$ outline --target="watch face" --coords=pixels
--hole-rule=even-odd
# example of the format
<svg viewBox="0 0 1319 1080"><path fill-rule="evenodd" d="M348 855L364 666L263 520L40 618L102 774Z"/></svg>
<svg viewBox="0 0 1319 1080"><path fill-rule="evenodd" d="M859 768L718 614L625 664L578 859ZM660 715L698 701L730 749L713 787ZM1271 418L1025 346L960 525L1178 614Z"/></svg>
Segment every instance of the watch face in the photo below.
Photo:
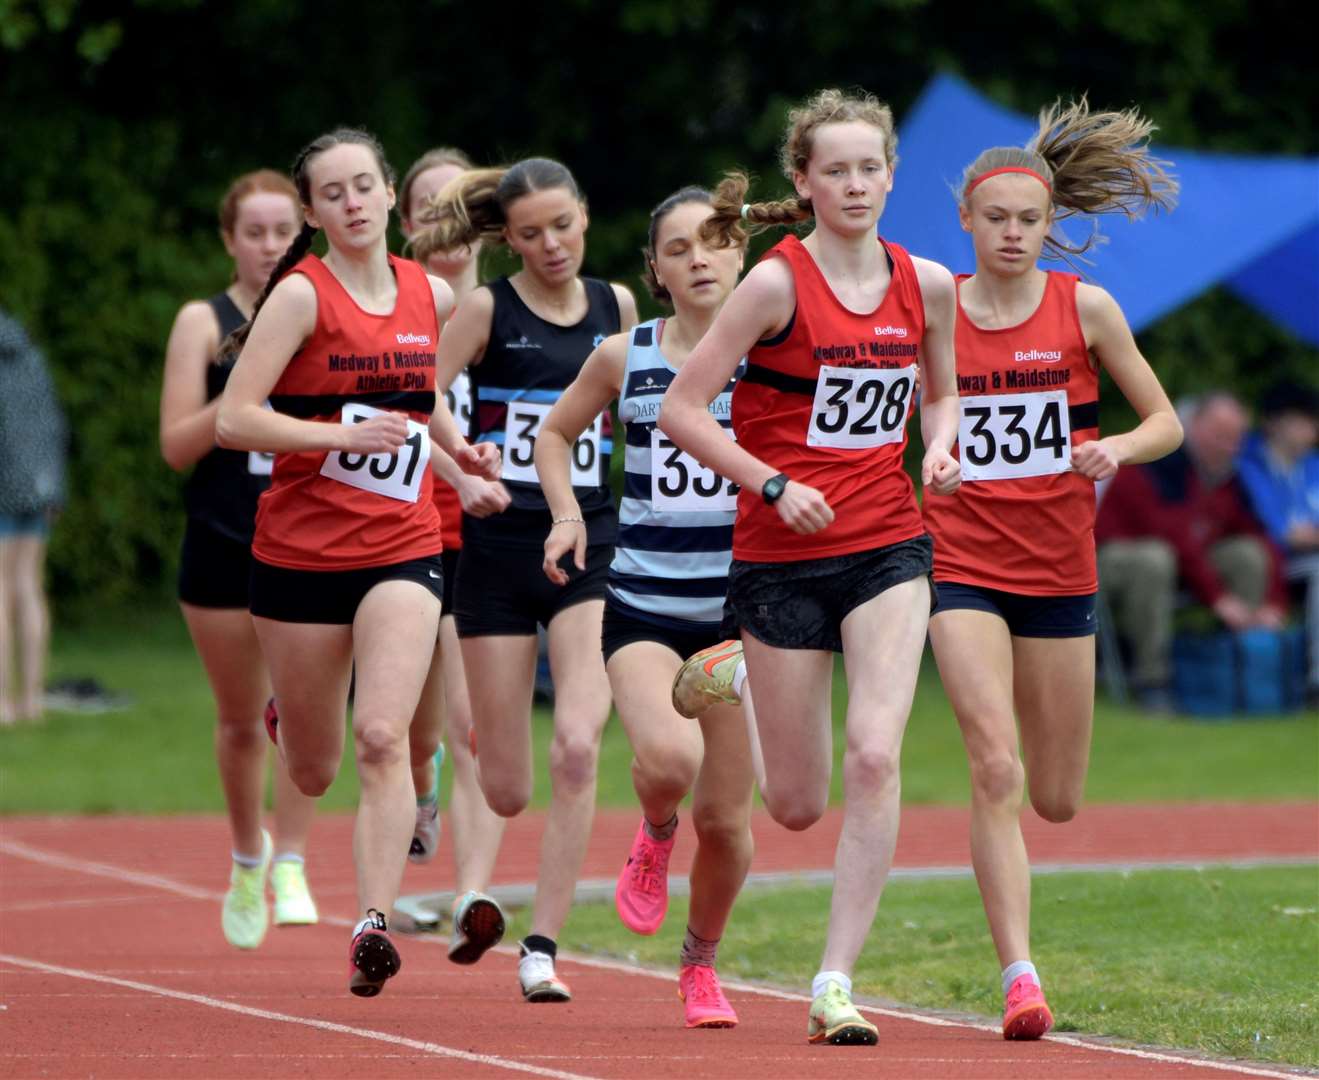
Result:
<svg viewBox="0 0 1319 1080"><path fill-rule="evenodd" d="M786 478L781 475L772 477L763 485L762 492L762 496L766 502L772 504L781 496L786 486Z"/></svg>

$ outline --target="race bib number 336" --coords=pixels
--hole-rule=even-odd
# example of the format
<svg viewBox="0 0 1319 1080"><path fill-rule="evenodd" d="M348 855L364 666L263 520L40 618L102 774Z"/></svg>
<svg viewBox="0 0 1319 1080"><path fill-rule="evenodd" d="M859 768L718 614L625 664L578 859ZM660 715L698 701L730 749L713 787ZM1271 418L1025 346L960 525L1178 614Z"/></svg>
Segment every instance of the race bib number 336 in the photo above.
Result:
<svg viewBox="0 0 1319 1080"><path fill-rule="evenodd" d="M407 419L408 437L396 453L365 453L332 452L327 455L320 471L321 475L351 486L405 502L417 502L430 455L430 441L426 425ZM384 412L364 404L348 403L342 407L342 421L345 425L361 423Z"/></svg>
<svg viewBox="0 0 1319 1080"><path fill-rule="evenodd" d="M967 481L1010 479L1056 474L1070 470L1070 422L1066 390L1044 392L962 397L958 437L962 476Z"/></svg>
<svg viewBox="0 0 1319 1080"><path fill-rule="evenodd" d="M911 366L899 369L847 368L822 365L819 370L806 445L850 449L869 449L902 441L915 383L915 368Z"/></svg>
<svg viewBox="0 0 1319 1080"><path fill-rule="evenodd" d="M535 444L542 424L553 407L549 403L511 402L508 406L501 476L505 480L537 484L539 480L534 463ZM572 445L570 456L571 483L573 487L598 487L601 483L600 451L602 434L602 417L598 414L592 423Z"/></svg>

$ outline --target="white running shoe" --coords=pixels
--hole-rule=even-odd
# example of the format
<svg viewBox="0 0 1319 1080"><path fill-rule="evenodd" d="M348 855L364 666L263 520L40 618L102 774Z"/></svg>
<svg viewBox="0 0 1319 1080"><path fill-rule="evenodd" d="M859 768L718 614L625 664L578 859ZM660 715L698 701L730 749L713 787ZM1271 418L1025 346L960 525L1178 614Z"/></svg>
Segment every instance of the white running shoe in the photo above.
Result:
<svg viewBox="0 0 1319 1080"><path fill-rule="evenodd" d="M274 898L274 922L276 926L313 925L318 922L318 912L306 881L304 866L300 861L286 861L273 862L270 877Z"/></svg>
<svg viewBox="0 0 1319 1080"><path fill-rule="evenodd" d="M260 863L257 867L245 867L235 862L232 867L230 885L222 904L222 929L227 941L239 949L254 949L260 945L268 929L269 915L265 892L266 875L271 860L273 845L269 834L263 829Z"/></svg>
<svg viewBox="0 0 1319 1080"><path fill-rule="evenodd" d="M523 945L519 962L519 979L523 996L528 1003L566 1002L571 1000L571 993L567 985L556 976L553 958L544 952L528 952Z"/></svg>
<svg viewBox="0 0 1319 1080"><path fill-rule="evenodd" d="M437 851L441 829L437 802L417 805L414 831L408 854L409 860L415 863L422 864L429 862ZM435 780L437 792L446 751L442 742L434 755Z"/></svg>

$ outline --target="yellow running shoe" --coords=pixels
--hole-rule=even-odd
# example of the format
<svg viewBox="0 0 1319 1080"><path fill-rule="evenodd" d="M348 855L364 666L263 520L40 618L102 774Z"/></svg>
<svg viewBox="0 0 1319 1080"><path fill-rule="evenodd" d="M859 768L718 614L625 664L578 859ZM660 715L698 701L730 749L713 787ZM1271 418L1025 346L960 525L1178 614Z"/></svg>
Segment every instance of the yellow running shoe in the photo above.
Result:
<svg viewBox="0 0 1319 1080"><path fill-rule="evenodd" d="M733 680L743 656L742 643L736 640L728 640L693 654L681 666L672 684L671 699L675 710L684 717L695 718L714 704L740 704L740 697L733 689Z"/></svg>
<svg viewBox="0 0 1319 1080"><path fill-rule="evenodd" d="M309 891L302 861L276 860L271 869L271 883L274 894L274 922L276 926L313 925L318 922L318 911Z"/></svg>
<svg viewBox="0 0 1319 1080"><path fill-rule="evenodd" d="M808 1041L812 1043L827 1043L835 1045L875 1045L878 1041L878 1031L875 1025L864 1019L854 1006L849 992L836 982L830 981L823 992L814 998L811 1005L808 1026Z"/></svg>
<svg viewBox="0 0 1319 1080"><path fill-rule="evenodd" d="M272 841L268 833L262 829L261 861L257 867L244 867L235 862L232 868L230 885L224 899L222 910L222 928L227 941L239 949L254 949L260 945L267 931L269 918L265 892L266 875L272 856Z"/></svg>

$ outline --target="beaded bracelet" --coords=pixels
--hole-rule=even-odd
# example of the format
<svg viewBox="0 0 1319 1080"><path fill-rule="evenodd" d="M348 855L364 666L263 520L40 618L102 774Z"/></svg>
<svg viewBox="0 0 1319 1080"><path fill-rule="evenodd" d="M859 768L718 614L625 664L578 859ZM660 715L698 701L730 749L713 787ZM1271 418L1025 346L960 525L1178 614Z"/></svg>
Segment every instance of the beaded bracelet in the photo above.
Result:
<svg viewBox="0 0 1319 1080"><path fill-rule="evenodd" d="M558 518L552 518L552 527L564 523L580 523L584 524L584 518L580 516L565 516Z"/></svg>

